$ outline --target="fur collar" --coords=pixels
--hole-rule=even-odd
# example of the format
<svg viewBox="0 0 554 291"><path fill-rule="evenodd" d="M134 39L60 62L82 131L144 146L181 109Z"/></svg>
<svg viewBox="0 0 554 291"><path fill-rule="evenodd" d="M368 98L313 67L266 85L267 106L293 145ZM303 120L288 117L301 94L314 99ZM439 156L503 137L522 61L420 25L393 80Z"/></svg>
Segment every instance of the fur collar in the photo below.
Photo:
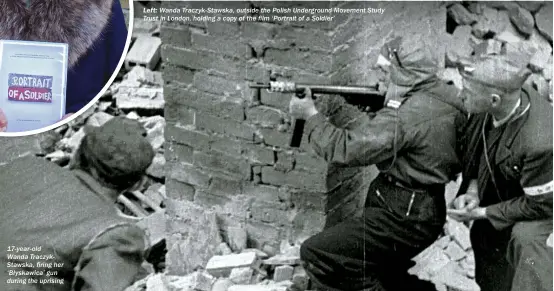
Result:
<svg viewBox="0 0 554 291"><path fill-rule="evenodd" d="M42 41L67 43L69 47L69 64L71 68L86 53L100 35L110 18L112 5L114 0L32 0L28 9L25 0L0 0L0 39Z"/></svg>

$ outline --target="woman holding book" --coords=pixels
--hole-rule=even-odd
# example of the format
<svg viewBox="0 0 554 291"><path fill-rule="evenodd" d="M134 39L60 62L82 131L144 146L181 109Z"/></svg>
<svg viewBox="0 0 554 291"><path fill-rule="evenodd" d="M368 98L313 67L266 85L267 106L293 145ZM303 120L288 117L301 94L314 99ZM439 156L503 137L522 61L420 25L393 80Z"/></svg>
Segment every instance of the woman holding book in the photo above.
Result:
<svg viewBox="0 0 554 291"><path fill-rule="evenodd" d="M63 1L39 0L0 0L0 40L21 40L63 43L68 44L69 50L66 97L66 111L69 115L77 112L93 100L109 80L116 69L124 50L127 37L127 29L121 5L119 0L86 0ZM2 129L2 115L0 112L0 132Z"/></svg>

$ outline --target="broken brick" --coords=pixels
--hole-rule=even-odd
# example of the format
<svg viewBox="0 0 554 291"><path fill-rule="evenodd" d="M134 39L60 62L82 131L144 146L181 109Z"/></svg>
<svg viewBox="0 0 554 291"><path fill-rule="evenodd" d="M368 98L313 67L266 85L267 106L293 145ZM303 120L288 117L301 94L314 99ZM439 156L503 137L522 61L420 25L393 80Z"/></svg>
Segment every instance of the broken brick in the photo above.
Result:
<svg viewBox="0 0 554 291"><path fill-rule="evenodd" d="M212 275L216 277L227 277L231 272L232 268L249 267L254 267L258 262L257 257L255 253L244 253L240 254L234 254L223 256L215 256L211 258L208 262L206 266L206 271Z"/></svg>
<svg viewBox="0 0 554 291"><path fill-rule="evenodd" d="M272 279L276 282L279 282L288 280L292 280L293 273L294 269L292 266L286 265L282 265L284 266L279 266L275 268L274 278Z"/></svg>
<svg viewBox="0 0 554 291"><path fill-rule="evenodd" d="M507 11L502 10L498 10L488 7L484 7L483 12L479 19L477 23L473 25L472 33L479 38L483 38L490 34L496 35L504 31L507 25L511 25L510 19Z"/></svg>
<svg viewBox="0 0 554 291"><path fill-rule="evenodd" d="M457 243L453 242L451 242L447 247L445 251L445 253L449 256L451 260L456 261L458 261L466 257L466 255L465 251L461 249L461 248Z"/></svg>
<svg viewBox="0 0 554 291"><path fill-rule="evenodd" d="M446 229L449 235L461 246L463 250L467 250L472 247L471 246L471 242L469 236L469 231L468 227L463 224L463 223L455 221L451 219L448 219L446 225Z"/></svg>
<svg viewBox="0 0 554 291"><path fill-rule="evenodd" d="M161 39L157 37L144 36L136 39L128 53L125 59L125 66L127 70L136 65L140 65L145 67L151 70L153 70L160 60L160 55Z"/></svg>
<svg viewBox="0 0 554 291"><path fill-rule="evenodd" d="M552 2L545 2L546 4L535 14L535 18L536 26L542 35L543 34L551 43L553 40L552 34L553 20L553 16L552 12L553 8L552 6Z"/></svg>
<svg viewBox="0 0 554 291"><path fill-rule="evenodd" d="M229 227L227 230L227 234L229 242L229 245L232 250L235 251L239 252L246 248L247 240L247 234L245 229L240 227Z"/></svg>
<svg viewBox="0 0 554 291"><path fill-rule="evenodd" d="M508 5L507 8L511 22L512 22L519 32L526 36L530 36L533 31L535 23L533 16L529 11L511 2L512 5Z"/></svg>
<svg viewBox="0 0 554 291"><path fill-rule="evenodd" d="M462 5L458 3L456 3L449 8L448 13L457 24L462 25L470 25L476 22L477 22L477 17L471 13Z"/></svg>
<svg viewBox="0 0 554 291"><path fill-rule="evenodd" d="M249 284L251 281L252 277L254 273L253 269L249 267L244 267L240 268L233 268L230 273L229 278L233 283L238 284Z"/></svg>
<svg viewBox="0 0 554 291"><path fill-rule="evenodd" d="M478 57L484 56L487 55L497 55L501 54L502 47L502 43L499 41L492 39L488 39L475 47L474 50L474 55Z"/></svg>
<svg viewBox="0 0 554 291"><path fill-rule="evenodd" d="M230 248L227 244L228 243L223 242L222 243L218 245L216 252L217 255L228 255L232 254L232 250Z"/></svg>
<svg viewBox="0 0 554 291"><path fill-rule="evenodd" d="M294 269L292 280L293 284L297 289L302 290L307 290L307 289L309 285L309 278L305 270L302 266L296 266Z"/></svg>
<svg viewBox="0 0 554 291"><path fill-rule="evenodd" d="M156 212L144 218L137 222L137 226L145 230L151 246L154 246L162 241L166 238L166 221L165 210L163 211Z"/></svg>
<svg viewBox="0 0 554 291"><path fill-rule="evenodd" d="M542 50L538 50L533 56L530 61L529 64L529 68L535 73L539 73L545 69L548 64L552 62L551 55L547 52Z"/></svg>
<svg viewBox="0 0 554 291"><path fill-rule="evenodd" d="M214 283L216 279L212 276L209 274L205 272L198 272L195 279L195 283L194 290L201 291L211 291L213 284Z"/></svg>

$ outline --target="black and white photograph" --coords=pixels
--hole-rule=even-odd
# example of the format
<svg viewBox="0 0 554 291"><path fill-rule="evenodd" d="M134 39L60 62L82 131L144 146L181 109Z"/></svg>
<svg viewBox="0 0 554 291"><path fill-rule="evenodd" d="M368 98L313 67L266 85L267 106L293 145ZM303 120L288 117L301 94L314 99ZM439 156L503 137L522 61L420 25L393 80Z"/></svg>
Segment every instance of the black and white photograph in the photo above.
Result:
<svg viewBox="0 0 554 291"><path fill-rule="evenodd" d="M28 133L3 132L14 117L0 109L0 290L10 291L546 291L553 290L553 106L553 1L133 1L105 0L75 1L74 11L53 0L0 0L0 29L20 30L20 34L0 33L1 41L66 43L71 61L67 81L67 101L82 102L54 125ZM56 20L36 34L27 25ZM38 74L28 68L5 68L23 76ZM94 32L81 44L71 37L86 37L88 25ZM124 56L111 50L125 43ZM72 98L79 88L91 94ZM86 87L87 82L95 83L93 92Z"/></svg>

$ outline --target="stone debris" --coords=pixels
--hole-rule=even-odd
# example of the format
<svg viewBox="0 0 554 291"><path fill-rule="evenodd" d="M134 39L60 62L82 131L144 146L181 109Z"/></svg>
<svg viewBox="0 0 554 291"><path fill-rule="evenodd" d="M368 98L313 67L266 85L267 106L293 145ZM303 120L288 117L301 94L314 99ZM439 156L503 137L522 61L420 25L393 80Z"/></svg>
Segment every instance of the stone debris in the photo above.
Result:
<svg viewBox="0 0 554 291"><path fill-rule="evenodd" d="M519 32L526 36L530 36L533 31L535 24L534 18L532 14L527 10L521 7L514 3L509 3L507 7L510 19Z"/></svg>
<svg viewBox="0 0 554 291"><path fill-rule="evenodd" d="M462 25L471 25L477 22L478 18L478 17L467 10L462 4L457 3L453 5L448 9L448 13L457 24Z"/></svg>
<svg viewBox="0 0 554 291"><path fill-rule="evenodd" d="M438 290L458 290L479 291L480 289L474 280L475 264L473 252L469 243L469 228L462 223L448 219L445 228L445 235L438 239L429 247L412 259L417 264L409 270L409 273L415 275L419 278L434 283Z"/></svg>
<svg viewBox="0 0 554 291"><path fill-rule="evenodd" d="M223 242L219 244L216 250L216 254L219 255L229 255L233 253L231 249L228 245L227 243Z"/></svg>
<svg viewBox="0 0 554 291"><path fill-rule="evenodd" d="M285 264L285 260L273 259L281 263L274 265L262 263L259 259L269 256L258 249L246 248L239 253L237 252L226 255L213 255L205 265L199 266L198 270L177 276L166 273L162 274L162 280L156 279L158 283L169 287L160 290L210 291L231 291L235 290L246 291L279 291L296 290L303 291L310 290L310 280L303 267L298 265L298 258L289 262L294 264ZM283 241L280 250L285 253L279 253L274 257L289 257L298 253L299 246ZM225 242L221 242L217 248L229 248ZM149 289L134 289L129 291L149 291ZM182 253L168 253L168 256L186 254Z"/></svg>
<svg viewBox="0 0 554 291"><path fill-rule="evenodd" d="M234 284L249 284L251 281L254 274L254 270L252 268L248 267L241 267L239 268L233 268L230 273L229 278Z"/></svg>
<svg viewBox="0 0 554 291"><path fill-rule="evenodd" d="M101 126L114 117L114 116L111 115L107 113L100 111L95 113L88 118L85 125L97 127Z"/></svg>
<svg viewBox="0 0 554 291"><path fill-rule="evenodd" d="M550 0L549 2L545 2L545 5L534 15L535 19L536 25L539 31L551 42L553 41L552 35L553 19L553 8L552 6L553 4Z"/></svg>
<svg viewBox="0 0 554 291"><path fill-rule="evenodd" d="M501 54L502 46L502 42L498 41L494 39L489 39L485 41L484 41L475 47L473 55L479 57L485 56L488 55L499 55Z"/></svg>
<svg viewBox="0 0 554 291"><path fill-rule="evenodd" d="M160 183L155 183L148 187L144 194L147 197L153 202L157 205L162 205L163 201L167 198L165 192L165 185L164 185Z"/></svg>
<svg viewBox="0 0 554 291"><path fill-rule="evenodd" d="M150 277L149 277L146 283L146 289L149 291L167 291L163 279L163 275L161 274L156 274Z"/></svg>
<svg viewBox="0 0 554 291"><path fill-rule="evenodd" d="M151 165L150 166L147 170L147 174L151 176L156 178L161 179L165 177L165 165L166 161L164 156L165 155L157 153L159 154L156 154Z"/></svg>
<svg viewBox="0 0 554 291"><path fill-rule="evenodd" d="M448 218L445 226L447 234L451 236L453 239L455 241L461 246L463 250L467 250L471 248L471 242L469 238L469 228L464 224L460 222Z"/></svg>
<svg viewBox="0 0 554 291"><path fill-rule="evenodd" d="M206 266L206 270L213 276L217 276L209 270L207 263L212 260L216 253L218 247L222 241L216 215L212 210L205 209L197 205L190 201L180 201L167 205L167 210L172 216L172 222L178 223L187 227L179 230L183 232L182 233L167 237L168 252L166 256L166 260L176 259L169 266L168 272L172 275L186 275ZM225 262L222 262L220 266L225 266Z"/></svg>
<svg viewBox="0 0 554 291"><path fill-rule="evenodd" d="M502 32L507 27L505 26L511 25L510 18L507 11L501 10L497 10L493 8L489 7L485 7L477 22L473 26L472 32L476 37L480 38L484 38L490 35L495 35Z"/></svg>
<svg viewBox="0 0 554 291"><path fill-rule="evenodd" d="M227 278L219 278L214 284L212 287L212 291L226 291L233 285L234 285L232 281Z"/></svg>
<svg viewBox="0 0 554 291"><path fill-rule="evenodd" d="M136 65L143 66L151 70L152 70L156 67L160 60L161 56L160 57L161 40L160 38L151 36L141 36L136 39L128 53L125 60L125 67L128 69Z"/></svg>
<svg viewBox="0 0 554 291"><path fill-rule="evenodd" d="M258 249L252 248L247 248L242 251L242 253L252 252L256 253L257 257L260 259L265 259L269 257L266 253Z"/></svg>
<svg viewBox="0 0 554 291"><path fill-rule="evenodd" d="M538 90L541 97L551 101L550 93L551 89L548 84L552 78L552 2L529 2L489 1L485 2L470 2L454 3L448 6L447 16L451 24L446 40L448 44L446 48L445 62L446 68L440 72L440 77L457 85L458 79L454 70L447 70L450 68L455 69L461 59L475 57L508 53L516 53L522 55L520 59L528 61L528 66L534 73L527 82Z"/></svg>
<svg viewBox="0 0 554 291"><path fill-rule="evenodd" d="M526 84L527 84L534 88L539 94L542 98L548 99L549 97L549 84L547 80L541 75L537 74L533 74L526 80Z"/></svg>
<svg viewBox="0 0 554 291"><path fill-rule="evenodd" d="M134 20L132 34L132 39L135 39L139 37L145 37L145 36L149 37L154 36L159 33L161 24L160 21L147 21L142 18L138 17L137 16Z"/></svg>
<svg viewBox="0 0 554 291"><path fill-rule="evenodd" d="M156 245L165 239L166 227L166 218L165 211L160 211L141 219L137 224L137 225L143 229L145 229L151 246Z"/></svg>
<svg viewBox="0 0 554 291"><path fill-rule="evenodd" d="M275 282L279 282L283 281L292 280L294 269L295 268L289 265L282 265L284 266L279 266L275 268L274 279Z"/></svg>
<svg viewBox="0 0 554 291"><path fill-rule="evenodd" d="M205 272L198 272L196 275L195 279L194 290L203 291L211 291L212 287L216 280L216 278Z"/></svg>
<svg viewBox="0 0 554 291"><path fill-rule="evenodd" d="M306 290L308 289L310 280L305 270L302 266L296 266L294 269L293 273L292 282L295 287L300 290Z"/></svg>
<svg viewBox="0 0 554 291"><path fill-rule="evenodd" d="M546 52L542 50L540 50L535 53L531 59L529 64L529 68L535 73L541 73L548 65L548 64L552 65L552 55L550 55Z"/></svg>
<svg viewBox="0 0 554 291"><path fill-rule="evenodd" d="M450 63L452 66L461 58L466 58L470 56L473 51L473 47L470 41L472 36L471 32L472 30L471 26L457 26L450 38L450 42L447 46L446 55L446 61L447 67Z"/></svg>
<svg viewBox="0 0 554 291"><path fill-rule="evenodd" d="M206 267L207 272L216 277L228 277L234 268L253 267L259 262L257 257L255 253L242 253L240 254L234 254L223 256L215 256L210 259L207 264Z"/></svg>
<svg viewBox="0 0 554 291"><path fill-rule="evenodd" d="M245 229L240 227L230 227L227 229L227 233L229 240L229 246L230 246L232 250L239 252L246 248L247 242L247 234Z"/></svg>

